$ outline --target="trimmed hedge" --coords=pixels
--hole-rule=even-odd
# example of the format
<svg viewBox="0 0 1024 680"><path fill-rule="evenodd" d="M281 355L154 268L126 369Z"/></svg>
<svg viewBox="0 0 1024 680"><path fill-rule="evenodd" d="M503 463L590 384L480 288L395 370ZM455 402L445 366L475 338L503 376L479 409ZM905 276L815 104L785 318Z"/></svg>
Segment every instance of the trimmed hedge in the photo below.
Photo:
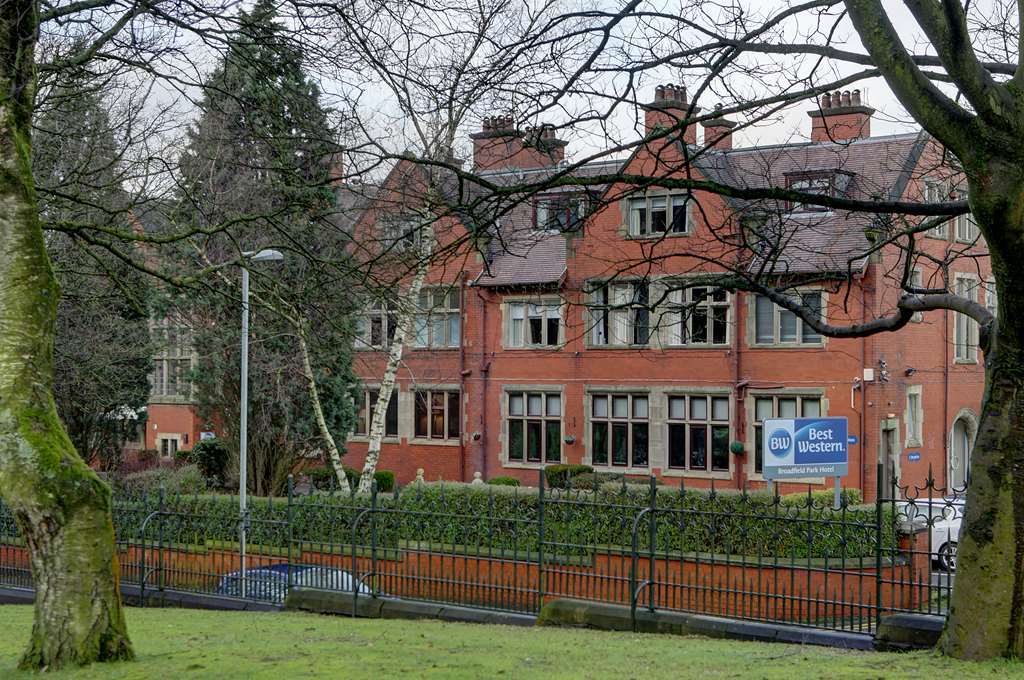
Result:
<svg viewBox="0 0 1024 680"><path fill-rule="evenodd" d="M504 486L519 487L521 484L519 479L511 476L496 476L488 480L486 484L497 486Z"/></svg>
<svg viewBox="0 0 1024 680"><path fill-rule="evenodd" d="M268 545L287 544L285 520L291 519L292 540L317 544L370 544L372 526L378 547L397 547L403 542L421 542L529 552L536 551L540 534L538 489L445 483L422 483L392 494L378 494L377 507L385 511L371 516L361 511L369 506L369 495L315 495L297 498L289 510L285 499L260 499L252 504L251 541ZM875 506L852 506L837 511L797 496L774 499L766 493L715 492L658 487L655 493L655 550L660 552L729 554L774 558L845 558L874 557L876 550ZM545 553L585 556L610 546L629 551L635 519L652 502L648 485L619 483L602 484L596 491L547 491L544 508ZM168 506L182 514L165 521L164 541L197 542L213 539L232 540L237 530L237 500L231 496L202 496L169 498ZM153 506L153 498L118 504L114 522L121 537L137 534L136 519L147 516L138 506ZM895 522L888 518L883 523L882 546L888 552L896 546ZM643 550L648 546L648 525L642 520L637 542ZM153 522L146 533L157 535Z"/></svg>
<svg viewBox="0 0 1024 680"><path fill-rule="evenodd" d="M580 475L593 473L593 468L587 465L577 464L558 464L545 467L544 472L547 485L551 488L568 488L573 478Z"/></svg>
<svg viewBox="0 0 1024 680"><path fill-rule="evenodd" d="M336 491L338 487L336 478L332 469L325 467L317 467L306 471L314 488L321 491ZM395 485L395 473L387 470L376 470L373 477L377 482L378 490L382 492L389 492L393 490ZM358 487L362 472L353 468L345 466L344 471L351 489Z"/></svg>

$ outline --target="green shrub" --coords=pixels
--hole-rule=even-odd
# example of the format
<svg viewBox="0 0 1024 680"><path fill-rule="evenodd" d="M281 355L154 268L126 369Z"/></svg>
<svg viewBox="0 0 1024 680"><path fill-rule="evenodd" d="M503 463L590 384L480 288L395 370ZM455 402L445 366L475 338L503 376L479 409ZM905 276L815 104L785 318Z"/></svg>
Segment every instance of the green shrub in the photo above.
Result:
<svg viewBox="0 0 1024 680"><path fill-rule="evenodd" d="M591 472L575 475L569 481L569 487L573 489L586 490L593 491L599 489L603 484L617 483L621 484L622 479L622 475L614 473L600 472Z"/></svg>
<svg viewBox="0 0 1024 680"><path fill-rule="evenodd" d="M544 471L546 482L549 488L566 488L573 477L583 474L593 473L593 468L587 465L577 464L560 464L556 465L547 466Z"/></svg>
<svg viewBox="0 0 1024 680"><path fill-rule="evenodd" d="M807 505L809 497L810 503L816 507L832 507L834 503L834 489L822 489L813 491L808 496L808 492L799 492L785 495L781 497L782 504L791 505L796 504ZM859 505L863 500L860 489L843 489L841 492L841 498L848 506Z"/></svg>
<svg viewBox="0 0 1024 680"><path fill-rule="evenodd" d="M226 482L226 472L229 455L227 448L220 439L207 439L196 443L189 456L189 461L197 465L199 469L212 486L219 488L224 486Z"/></svg>
<svg viewBox="0 0 1024 680"><path fill-rule="evenodd" d="M283 546L282 521L291 518L291 535L298 541L316 543L369 545L373 526L378 547L398 547L405 541L531 552L537 550L539 507L538 488L446 483L426 483L408 486L401 494L378 494L377 507L384 510L370 523L363 514L352 535L354 519L370 504L369 494L296 497L289 511L286 499L252 499L252 542ZM708 553L741 555L757 558L874 558L877 544L875 506L851 506L839 512L792 497L776 501L770 494L656 487L655 550L669 554ZM629 550L635 517L651 503L650 487L618 482L602 484L596 491L551 489L545 493L544 530L545 544L558 545L559 554L587 556L610 545ZM196 522L195 532L206 538L232 540L237 530L237 498L218 496L169 500L182 514L183 533L188 522ZM120 536L134 536L145 513L135 504L119 499L114 521ZM896 544L896 523L885 517L881 544L888 555ZM646 525L638 535L638 547L646 549L649 534Z"/></svg>
<svg viewBox="0 0 1024 680"><path fill-rule="evenodd" d="M326 466L324 467L311 468L304 472L309 476L310 483L314 489L322 491L328 491L337 488L337 482L334 470Z"/></svg>
<svg viewBox="0 0 1024 680"><path fill-rule="evenodd" d="M374 474L374 479L376 482L378 491L383 492L390 492L394 490L395 484L395 473L387 470L377 470Z"/></svg>
<svg viewBox="0 0 1024 680"><path fill-rule="evenodd" d="M203 474L195 464L188 464L176 468L166 467L159 467L128 474L119 480L116 484L117 489L130 495L139 496L152 496L158 494L162 487L167 495L176 494L199 494L206 490L206 481Z"/></svg>
<svg viewBox="0 0 1024 680"><path fill-rule="evenodd" d="M520 486L520 480L511 476L496 476L488 480L486 484L497 486L507 486L516 487Z"/></svg>

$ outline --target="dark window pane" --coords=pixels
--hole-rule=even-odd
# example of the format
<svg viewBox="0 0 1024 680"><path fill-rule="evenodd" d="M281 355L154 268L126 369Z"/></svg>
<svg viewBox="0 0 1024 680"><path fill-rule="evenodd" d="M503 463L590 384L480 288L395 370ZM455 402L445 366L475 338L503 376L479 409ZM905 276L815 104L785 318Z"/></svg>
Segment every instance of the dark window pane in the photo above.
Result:
<svg viewBox="0 0 1024 680"><path fill-rule="evenodd" d="M755 447L755 472L760 473L763 471L763 454L762 427L759 425L754 427Z"/></svg>
<svg viewBox="0 0 1024 680"><path fill-rule="evenodd" d="M726 426L712 426L712 470L729 470L729 428Z"/></svg>
<svg viewBox="0 0 1024 680"><path fill-rule="evenodd" d="M415 428L414 435L417 437L428 437L427 393L423 392L417 392L415 396Z"/></svg>
<svg viewBox="0 0 1024 680"><path fill-rule="evenodd" d="M628 424L624 423L613 423L612 428L612 465L626 466L628 463Z"/></svg>
<svg viewBox="0 0 1024 680"><path fill-rule="evenodd" d="M445 438L445 393L441 392L435 392L431 394L431 427L430 434L432 438Z"/></svg>
<svg viewBox="0 0 1024 680"><path fill-rule="evenodd" d="M725 344L727 341L727 317L728 309L724 307L717 307L712 309L712 342L715 344Z"/></svg>
<svg viewBox="0 0 1024 680"><path fill-rule="evenodd" d="M632 465L636 467L643 467L648 465L648 427L647 423L633 423L632 428L633 442L632 461Z"/></svg>
<svg viewBox="0 0 1024 680"><path fill-rule="evenodd" d="M380 346L382 342L383 334L382 319L380 315L374 314L370 320L370 344L373 346Z"/></svg>
<svg viewBox="0 0 1024 680"><path fill-rule="evenodd" d="M608 462L608 442L607 423L601 422L594 422L592 425L592 440L591 444L592 448L592 460L595 465L606 465Z"/></svg>
<svg viewBox="0 0 1024 680"><path fill-rule="evenodd" d="M523 438L523 420L509 420L509 460L519 461L523 460L524 445Z"/></svg>
<svg viewBox="0 0 1024 680"><path fill-rule="evenodd" d="M546 461L556 463L560 461L561 439L561 432L560 422L556 421L545 421L546 446L545 451Z"/></svg>
<svg viewBox="0 0 1024 680"><path fill-rule="evenodd" d="M531 462L541 462L542 440L542 430L540 421L527 421L527 460Z"/></svg>
<svg viewBox="0 0 1024 680"><path fill-rule="evenodd" d="M367 397L366 393L363 393L358 408L357 416L354 433L364 435L368 433L368 429L369 411L366 405Z"/></svg>
<svg viewBox="0 0 1024 680"><path fill-rule="evenodd" d="M821 294L817 292L802 294L802 303L810 312L809 316L821 318ZM806 322L802 321L802 341L806 343L816 343L821 342L822 337L819 333L811 328Z"/></svg>
<svg viewBox="0 0 1024 680"><path fill-rule="evenodd" d="M684 468L686 458L685 425L679 424L669 424L669 466L675 468Z"/></svg>
<svg viewBox="0 0 1024 680"><path fill-rule="evenodd" d="M690 430L690 456L689 465L690 469L699 470L707 470L707 430L706 426L691 425Z"/></svg>
<svg viewBox="0 0 1024 680"><path fill-rule="evenodd" d="M539 345L543 343L542 332L542 319L538 317L531 317L529 320L529 331L530 335L529 340L529 344Z"/></svg>
<svg viewBox="0 0 1024 680"><path fill-rule="evenodd" d="M398 436L398 398L397 389L393 388L386 414L386 419L385 432L387 436Z"/></svg>
<svg viewBox="0 0 1024 680"><path fill-rule="evenodd" d="M547 328L546 329L546 344L551 345L558 345L559 323L559 319L555 318L548 318L546 321Z"/></svg>
<svg viewBox="0 0 1024 680"><path fill-rule="evenodd" d="M456 439L460 436L460 393L451 391L448 395L448 410L447 433L448 437Z"/></svg>
<svg viewBox="0 0 1024 680"><path fill-rule="evenodd" d="M708 343L708 320L706 308L696 308L692 310L691 319L691 325L692 331L688 342L694 343Z"/></svg>

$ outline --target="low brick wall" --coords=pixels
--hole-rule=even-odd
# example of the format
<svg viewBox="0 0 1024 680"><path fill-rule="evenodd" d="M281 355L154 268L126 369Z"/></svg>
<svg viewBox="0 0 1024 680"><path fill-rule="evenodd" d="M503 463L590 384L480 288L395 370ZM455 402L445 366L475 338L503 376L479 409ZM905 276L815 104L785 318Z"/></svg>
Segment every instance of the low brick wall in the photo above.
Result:
<svg viewBox="0 0 1024 680"><path fill-rule="evenodd" d="M295 544L291 556L292 563L318 565L351 571L381 592L396 597L534 613L548 600L567 598L630 605L632 569L639 587L638 606L661 609L757 620L850 626L872 621L879 595L883 611L914 610L927 601L929 580L928 555L918 552L895 564L885 563L879 573L872 559L848 561L844 569L836 561L816 560L759 562L743 557L684 555L633 558L627 553L610 549L583 559L546 555L542 583L537 555L514 554L489 555L484 551L429 550L420 545L376 550L377 559L371 558L368 548L357 548L354 560L351 549L340 545L333 551ZM173 546L159 550L132 544L122 549L120 557L123 580L138 584L145 564L147 588L160 587L215 593L223 576L240 569L241 561L236 547ZM253 569L288 562L287 549L251 547L246 568ZM6 565L28 569L27 553L20 546L3 546Z"/></svg>

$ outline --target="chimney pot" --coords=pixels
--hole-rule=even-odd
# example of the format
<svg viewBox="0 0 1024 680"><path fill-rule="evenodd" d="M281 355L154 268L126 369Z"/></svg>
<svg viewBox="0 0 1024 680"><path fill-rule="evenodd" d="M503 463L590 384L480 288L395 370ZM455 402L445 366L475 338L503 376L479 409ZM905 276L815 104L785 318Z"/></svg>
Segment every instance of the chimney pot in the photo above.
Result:
<svg viewBox="0 0 1024 680"><path fill-rule="evenodd" d="M824 110L831 108L831 98L830 94L826 92L826 93L821 96L820 104L820 108Z"/></svg>
<svg viewBox="0 0 1024 680"><path fill-rule="evenodd" d="M851 101L854 106L861 106L861 93L859 89L855 89L851 94Z"/></svg>
<svg viewBox="0 0 1024 680"><path fill-rule="evenodd" d="M844 91L842 95L842 105L847 107L851 105L851 97L849 91Z"/></svg>

